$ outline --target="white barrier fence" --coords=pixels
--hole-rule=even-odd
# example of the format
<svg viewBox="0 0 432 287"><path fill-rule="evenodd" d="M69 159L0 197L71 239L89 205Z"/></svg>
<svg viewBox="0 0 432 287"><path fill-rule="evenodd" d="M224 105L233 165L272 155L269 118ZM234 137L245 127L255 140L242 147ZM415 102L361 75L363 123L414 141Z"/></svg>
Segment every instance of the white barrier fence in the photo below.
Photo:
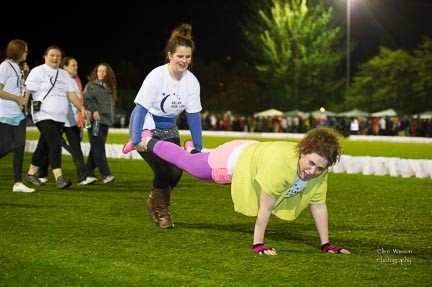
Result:
<svg viewBox="0 0 432 287"><path fill-rule="evenodd" d="M400 176L406 178L410 177L425 178L432 178L432 160L404 159L393 157L381 157L359 156L354 156L342 155L341 160L330 169L332 172L339 173L345 173L354 174L359 173L365 175L375 175L382 176L387 175L396 177Z"/></svg>

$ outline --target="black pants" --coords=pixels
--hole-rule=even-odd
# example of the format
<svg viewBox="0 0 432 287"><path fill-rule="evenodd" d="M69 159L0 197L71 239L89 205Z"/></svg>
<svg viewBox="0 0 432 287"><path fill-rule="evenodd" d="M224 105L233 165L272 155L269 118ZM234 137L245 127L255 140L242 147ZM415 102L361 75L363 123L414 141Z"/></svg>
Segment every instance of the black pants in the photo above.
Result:
<svg viewBox="0 0 432 287"><path fill-rule="evenodd" d="M180 180L182 175L182 171L172 164L168 163L151 152L139 152L142 158L146 161L153 171L154 174L153 185L154 188L159 189L173 188L177 185ZM165 141L171 142L176 144L180 146L180 138L172 138L170 139L166 139Z"/></svg>
<svg viewBox="0 0 432 287"><path fill-rule="evenodd" d="M67 142L61 137L61 143L62 147L66 149L72 156L77 173L78 182L85 180L88 174L87 169L85 164L81 146L81 129L76 126L71 127L65 127L62 129L62 133L66 134ZM47 177L48 175L49 160L47 156L43 164L40 168L38 174L39 177Z"/></svg>
<svg viewBox="0 0 432 287"><path fill-rule="evenodd" d="M76 168L77 174L78 182L85 180L87 176L87 169L85 164L81 146L81 130L77 125L72 127L64 127L64 131L67 139L67 141L70 147L70 152L73 158L74 164Z"/></svg>
<svg viewBox="0 0 432 287"><path fill-rule="evenodd" d="M37 146L33 154L31 163L35 166L42 167L46 161L47 155L52 169L61 168L61 151L62 147L61 142L61 131L63 127L64 123L60 122L56 122L52 120L43 120L36 123L37 128L40 132L40 136L38 141Z"/></svg>
<svg viewBox="0 0 432 287"><path fill-rule="evenodd" d="M94 176L94 169L97 167L99 170L102 177L107 177L105 176L112 175L108 165L105 146L106 141L109 127L103 124L100 124L99 131L96 137L93 134L93 128L88 129L88 135L90 142L90 150L89 155L87 159L87 164L86 164L89 176Z"/></svg>
<svg viewBox="0 0 432 287"><path fill-rule="evenodd" d="M14 154L13 160L14 182L22 182L22 172L24 155L26 135L26 127L27 119L23 119L18 126L14 126L4 123L0 123L0 158L2 158L8 154L13 150Z"/></svg>

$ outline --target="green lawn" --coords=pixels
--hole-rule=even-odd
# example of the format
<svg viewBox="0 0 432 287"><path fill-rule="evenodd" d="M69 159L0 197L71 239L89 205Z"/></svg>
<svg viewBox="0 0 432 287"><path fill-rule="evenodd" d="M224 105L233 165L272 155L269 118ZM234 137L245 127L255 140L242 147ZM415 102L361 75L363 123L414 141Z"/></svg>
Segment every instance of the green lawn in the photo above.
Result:
<svg viewBox="0 0 432 287"><path fill-rule="evenodd" d="M295 222L284 222L273 216L266 234L266 243L278 250L278 257L256 256L251 250L252 237L255 218L234 213L228 187L204 182L185 174L172 195L171 211L176 228L171 230L161 230L150 221L144 204L151 187L152 172L142 160L109 159L109 164L117 180L108 186L99 182L91 186L79 187L75 185L66 190L55 190L52 180L32 194L11 193L12 154L0 160L0 286L246 286L430 286L432 279L431 260L431 198L431 179L369 176L330 173L328 203L330 215L330 234L333 243L348 248L353 254L349 256L320 253L319 242L310 214L307 210ZM75 180L75 171L70 157L65 155L63 165L65 174ZM31 156L26 154L25 171Z"/></svg>

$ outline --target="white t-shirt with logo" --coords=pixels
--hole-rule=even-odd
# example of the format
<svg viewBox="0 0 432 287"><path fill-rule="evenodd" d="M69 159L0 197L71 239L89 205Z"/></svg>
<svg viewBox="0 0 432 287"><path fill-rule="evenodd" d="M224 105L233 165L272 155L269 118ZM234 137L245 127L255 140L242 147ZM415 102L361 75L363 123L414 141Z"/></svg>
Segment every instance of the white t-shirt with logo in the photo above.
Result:
<svg viewBox="0 0 432 287"><path fill-rule="evenodd" d="M74 91L73 85L73 81L69 74L64 69L54 69L45 64L43 64L32 69L29 74L26 81L26 89L32 91L32 95L33 101L42 101L41 108L38 112L33 111L33 105L32 108L32 116L35 123L39 121L48 119L60 122L66 122L67 112L68 114L69 101L67 94ZM51 89L47 97L43 99L50 89ZM58 71L57 79L55 78Z"/></svg>
<svg viewBox="0 0 432 287"><path fill-rule="evenodd" d="M65 124L64 126L67 127L72 127L77 125L78 117L78 111L74 104L71 102L69 102L68 112ZM78 97L80 98L82 97L81 92L78 86L78 85L73 77L71 77L73 86L73 90Z"/></svg>
<svg viewBox="0 0 432 287"><path fill-rule="evenodd" d="M147 75L134 101L147 109L149 113L146 116L143 129L155 129L155 124L151 115L163 117L173 118L185 111L189 113L201 112L202 108L200 98L200 84L196 77L188 70L184 72L180 81L175 80L170 76L167 63L154 69Z"/></svg>
<svg viewBox="0 0 432 287"><path fill-rule="evenodd" d="M3 91L7 92L14 95L22 95L22 91L24 88L24 82L21 74L21 70L17 63L10 61L3 61L0 65L0 83L3 84ZM18 103L14 101L0 98L0 117L13 118L21 114L22 110Z"/></svg>

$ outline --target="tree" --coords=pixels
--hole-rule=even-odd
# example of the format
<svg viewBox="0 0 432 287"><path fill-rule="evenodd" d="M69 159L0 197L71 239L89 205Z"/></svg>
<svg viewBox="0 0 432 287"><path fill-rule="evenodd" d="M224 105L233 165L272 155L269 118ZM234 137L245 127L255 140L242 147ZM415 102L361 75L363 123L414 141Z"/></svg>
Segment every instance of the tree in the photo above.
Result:
<svg viewBox="0 0 432 287"><path fill-rule="evenodd" d="M414 56L416 59L416 66L419 78L413 83L413 88L415 93L419 95L420 99L421 99L416 108L417 111L420 112L424 111L426 107L432 107L432 40L429 38L425 38L423 42L419 45L418 49L414 50Z"/></svg>
<svg viewBox="0 0 432 287"><path fill-rule="evenodd" d="M380 53L376 56L360 66L358 72L355 76L349 91L349 95L346 100L347 108L355 108L366 109L371 111L392 108L408 113L424 112L425 107L431 106L432 88L432 40L426 39L415 51L400 50L391 50L384 47L380 47Z"/></svg>
<svg viewBox="0 0 432 287"><path fill-rule="evenodd" d="M195 56L193 71L200 80L201 88L201 98L203 109L209 109L221 112L228 110L245 115L254 113L266 103L262 97L260 92L260 88L257 84L255 71L246 63L227 57L223 61L217 60L205 62Z"/></svg>
<svg viewBox="0 0 432 287"><path fill-rule="evenodd" d="M274 95L272 101L283 109L293 108L312 109L318 106L325 105L329 102L341 100L336 96L343 86L343 82L337 78L337 71L346 52L340 48L341 33L340 28L334 25L332 19L333 7L326 8L321 3L309 9L305 0L268 0L255 5L252 14L243 26L244 35L248 45L246 50L255 64L260 79Z"/></svg>

